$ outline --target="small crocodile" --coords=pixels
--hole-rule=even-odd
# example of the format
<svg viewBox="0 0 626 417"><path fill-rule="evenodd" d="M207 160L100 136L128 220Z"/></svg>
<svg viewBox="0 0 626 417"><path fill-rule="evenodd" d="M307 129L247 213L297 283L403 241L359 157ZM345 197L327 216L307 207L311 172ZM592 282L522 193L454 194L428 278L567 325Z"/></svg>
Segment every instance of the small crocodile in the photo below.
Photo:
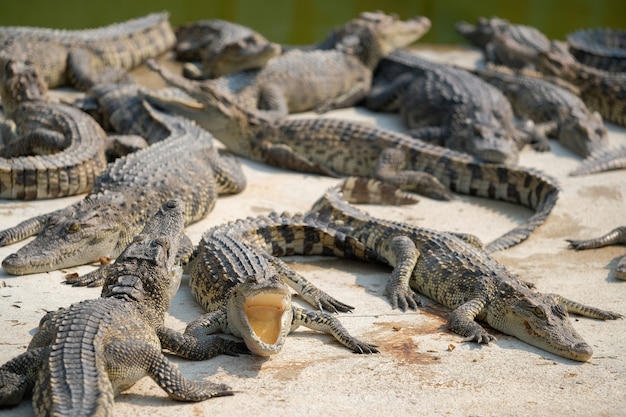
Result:
<svg viewBox="0 0 626 417"><path fill-rule="evenodd" d="M106 134L98 124L87 115L67 105L47 100L47 89L35 67L22 61L7 60L4 67L1 90L3 111L8 120L4 124L2 135L4 147L0 148L0 199L37 199L61 197L85 193L91 189L97 176L106 166L105 152Z"/></svg>
<svg viewBox="0 0 626 417"><path fill-rule="evenodd" d="M231 73L244 70L261 68L272 58L281 54L281 46L268 40L260 34L247 27L234 23L218 19L202 20L180 26L175 29L177 41L175 49L177 59L184 61L200 61L202 70L198 72L195 66L185 66L185 77L198 79L215 78Z"/></svg>
<svg viewBox="0 0 626 417"><path fill-rule="evenodd" d="M581 163L578 167L569 173L570 176L579 176L615 170L626 169L626 145L618 148L609 148L598 151L594 153L584 160Z"/></svg>
<svg viewBox="0 0 626 417"><path fill-rule="evenodd" d="M219 396L234 395L227 386L206 381L192 381L184 377L175 365L164 356L160 339L165 335L175 335L175 330L165 328L164 318L172 297L178 287L182 270L174 265L173 258L183 231L183 216L184 206L181 200L170 200L165 203L146 224L146 229L131 242L118 258L115 273L110 274L100 298L83 301L47 314L41 320L38 331L31 341L26 352L0 366L0 406L17 405L31 390L33 407L37 416L112 416L114 396L130 387L142 377L149 376L172 398L181 401L199 401ZM235 342L218 339L216 335L211 342L215 354L229 351ZM188 348L180 346L181 352Z"/></svg>
<svg viewBox="0 0 626 417"><path fill-rule="evenodd" d="M599 237L585 240L568 240L570 247L576 250L583 250L599 248L611 245L626 244L626 227L622 226L614 229L606 234ZM626 280L626 256L623 256L618 262L615 268L615 277L621 280Z"/></svg>
<svg viewBox="0 0 626 417"><path fill-rule="evenodd" d="M50 88L69 84L84 91L97 82L109 82L128 79L127 71L143 63L146 59L157 56L173 48L176 38L170 25L168 13L157 13L96 29L76 30L61 30L44 28L0 26L0 63L5 58L24 57L33 62Z"/></svg>
<svg viewBox="0 0 626 417"><path fill-rule="evenodd" d="M503 68L473 69L475 74L499 89L507 96L518 118L533 120L535 135L539 135L535 140L548 146L547 137L558 139L560 143L581 157L585 158L595 152L608 146L608 134L599 113L590 111L580 98L568 90L540 78L527 76L520 74L515 74Z"/></svg>
<svg viewBox="0 0 626 417"><path fill-rule="evenodd" d="M370 87L373 71L380 59L397 49L408 45L417 40L430 29L430 20L424 17L417 17L404 21L400 20L394 15L388 15L381 12L372 13L364 12L357 18L334 30L325 42L315 49L292 49L268 62L256 75L252 81L238 92L241 102L252 108L274 112L283 115L311 110L322 112L330 109L350 106L365 98Z"/></svg>
<svg viewBox="0 0 626 417"><path fill-rule="evenodd" d="M143 108L151 113L155 123L167 126L170 130L170 137L143 150L127 155L111 164L99 175L93 188L85 198L63 209L34 217L11 228L0 231L0 245L7 245L37 234L36 238L2 261L4 272L17 275L40 272L89 263L101 257L116 257L139 231L146 220L159 205L171 198L181 198L186 204L185 221L187 225L200 220L212 211L218 193L237 193L245 187L245 181L240 166L231 159L221 158L209 133L184 118L169 115L154 109L147 103L142 103Z"/></svg>
<svg viewBox="0 0 626 417"><path fill-rule="evenodd" d="M301 254L339 254L343 249L349 252L360 250L342 241L342 235L316 224L316 215L305 216L273 213L268 216L262 216L229 222L212 228L204 234L199 245L197 258L192 262L189 282L192 294L208 313L188 325L185 334L190 336L210 334L220 330L242 338L250 351L261 356L268 356L280 352L288 334L301 326L331 334L337 341L357 353L377 353L376 347L360 341L349 335L338 319L328 313L306 310L292 304L290 286L294 288L306 301L317 307L333 311L348 311L353 308L332 298L310 284L307 280L274 256Z"/></svg>
<svg viewBox="0 0 626 417"><path fill-rule="evenodd" d="M569 320L568 312L603 320L622 318L619 314L584 305L555 294L541 294L531 284L521 281L485 251L479 239L472 235L442 232L372 217L343 201L340 186L332 189L313 205L312 211L333 222L343 222L346 238L351 237L376 253L383 260L394 268L385 289L385 294L395 308L416 309L419 303L416 291L453 310L447 323L450 330L477 343L488 343L496 339L474 320L483 320L494 328L532 345L561 356L578 361L587 361L592 355L592 349L576 331ZM362 200L367 191L374 188L363 179L347 182L347 191L359 188ZM361 249L352 254L368 253Z"/></svg>
<svg viewBox="0 0 626 417"><path fill-rule="evenodd" d="M525 240L533 230L542 224L556 203L559 189L555 181L539 171L502 165L475 163L471 156L428 144L400 133L350 121L328 118L273 118L243 109L225 91L219 91L206 82L189 80L171 73L153 61L148 61L149 66L160 73L169 84L181 88L198 101L188 103L151 96L146 98L159 106L163 106L192 118L211 132L235 154L287 169L333 176L362 176L382 179L404 189L425 193L436 198L453 198L449 190L520 204L537 211L526 222L487 245L490 251L500 250Z"/></svg>
<svg viewBox="0 0 626 417"><path fill-rule="evenodd" d="M476 26L464 21L458 22L455 26L456 31L474 45L484 50L486 59L490 62L512 68L523 68L528 66L529 62L524 56L531 55L536 55L538 52L548 50L550 46L550 40L542 33L534 27L524 25L512 24L507 20L496 17L488 18L480 17ZM512 54L513 49L516 53Z"/></svg>
<svg viewBox="0 0 626 417"><path fill-rule="evenodd" d="M479 160L487 162L514 164L518 162L518 150L526 135L516 129L511 105L499 90L465 70L434 62L406 51L396 51L381 61L374 74L374 83L365 103L370 110L399 111L412 136L455 150L473 155Z"/></svg>
<svg viewBox="0 0 626 417"><path fill-rule="evenodd" d="M622 29L594 28L596 29L582 29L568 34L566 38L570 52L574 55L577 60L585 65L595 67L605 71L618 72L626 72L626 30Z"/></svg>

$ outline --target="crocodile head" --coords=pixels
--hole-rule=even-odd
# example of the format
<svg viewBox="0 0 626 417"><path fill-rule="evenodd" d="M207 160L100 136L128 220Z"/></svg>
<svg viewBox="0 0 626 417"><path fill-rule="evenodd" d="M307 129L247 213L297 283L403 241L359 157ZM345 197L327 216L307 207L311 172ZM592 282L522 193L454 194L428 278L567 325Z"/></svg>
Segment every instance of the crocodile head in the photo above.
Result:
<svg viewBox="0 0 626 417"><path fill-rule="evenodd" d="M416 41L430 30L431 22L427 17L419 16L406 20L400 20L397 15L380 12L363 12L357 18L350 21L344 25L333 30L327 39L322 44L321 48L333 48L354 54L367 66L373 69L381 59L398 49L403 48Z"/></svg>
<svg viewBox="0 0 626 417"><path fill-rule="evenodd" d="M495 17L489 19L484 17L480 17L476 25L473 25L464 21L458 22L455 26L455 30L474 45L478 47L485 48L488 43L493 39L497 31L511 24L506 20Z"/></svg>
<svg viewBox="0 0 626 417"><path fill-rule="evenodd" d="M560 303L558 298L551 294L541 294L523 286L513 291L509 288L501 288L500 293L504 297L497 317L492 314L486 319L493 327L505 333L512 335L529 344L560 356L577 361L586 361L590 359L593 353L591 346L585 342L573 327L568 314L567 307ZM503 282L503 286L512 285ZM515 295L507 297L506 293Z"/></svg>
<svg viewBox="0 0 626 417"><path fill-rule="evenodd" d="M219 54L214 56L208 55L204 56L202 62L204 74L211 78L216 78L231 73L250 69L261 68L266 64L268 60L276 56L280 55L281 49L280 45L270 42L262 36L256 33L253 33L223 47Z"/></svg>
<svg viewBox="0 0 626 417"><path fill-rule="evenodd" d="M10 59L5 62L2 75L2 83L1 90L2 104L4 112L9 115L17 108L18 104L24 101L35 100L42 100L46 97L47 89L45 82L31 62L14 60Z"/></svg>
<svg viewBox="0 0 626 417"><path fill-rule="evenodd" d="M5 272L10 274L17 275L45 272L57 269L90 263L102 257L116 256L122 251L118 247L124 227L120 221L121 209L118 202L107 199L104 204L99 204L99 200L87 197L74 205L47 215L43 230L38 233L35 239L4 259L2 265ZM98 210L89 207L94 204L99 205Z"/></svg>
<svg viewBox="0 0 626 417"><path fill-rule="evenodd" d="M242 338L250 351L258 356L269 356L280 352L288 334L290 332L293 315L290 290L277 275L268 273L267 277L260 278L255 276L250 276L242 283L233 289L227 305L229 327L232 333Z"/></svg>
<svg viewBox="0 0 626 417"><path fill-rule="evenodd" d="M594 112L585 114L572 114L560 125L558 137L559 141L565 146L580 156L587 157L595 151L608 147L608 132L599 113Z"/></svg>
<svg viewBox="0 0 626 417"><path fill-rule="evenodd" d="M473 119L467 118L459 122L455 131L459 132L450 139L453 143L447 143L446 145L456 150L467 153L474 156L479 160L483 162L507 164L516 164L519 156L519 150L513 139L496 119L489 114L476 112Z"/></svg>

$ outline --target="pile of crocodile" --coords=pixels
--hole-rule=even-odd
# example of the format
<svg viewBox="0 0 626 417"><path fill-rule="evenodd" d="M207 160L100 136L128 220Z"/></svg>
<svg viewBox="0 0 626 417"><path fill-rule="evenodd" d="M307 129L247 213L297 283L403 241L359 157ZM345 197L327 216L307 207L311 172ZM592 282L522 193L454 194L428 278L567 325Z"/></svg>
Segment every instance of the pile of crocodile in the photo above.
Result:
<svg viewBox="0 0 626 417"><path fill-rule="evenodd" d="M0 26L0 62L3 123L0 129L0 199L33 200L84 194L84 198L62 209L38 215L0 232L0 247L35 237L1 262L5 273L19 275L45 272L101 261L107 264L81 276L67 276L67 284L103 286L102 296L45 314L26 352L0 366L0 406L14 405L31 393L37 415L110 415L114 395L148 374L174 399L191 402L235 393L228 386L187 380L162 352L202 361L220 353L268 356L280 353L288 334L301 325L328 334L353 353L378 354L378 346L352 336L334 313L356 310L321 290L279 258L292 255L324 255L385 264L393 268L384 292L393 309L416 310L422 303L418 293L450 309L448 329L478 344L496 340L478 321L566 359L588 361L594 352L570 322L570 313L602 320L621 319L621 314L581 304L557 294L545 294L507 269L491 254L521 243L546 221L557 202L561 187L549 173L517 165L520 151L528 144L536 151L549 151L552 138L585 160L573 176L626 167L623 149L610 148L603 120L626 125L626 74L623 66L626 47L618 32L579 33L568 37L569 45L549 40L536 29L495 18L457 24L457 31L485 52L486 65L468 70L420 57L407 48L431 29L430 20L420 16L406 20L379 12L366 12L329 33L327 38L311 46L284 47L243 26L219 20L204 20L172 28L165 12L97 29L72 31ZM184 235L184 227L209 216L219 196L243 192L247 184L238 156L298 172L348 178L324 194L305 214L270 213L213 226L197 244ZM353 203L413 204L417 194L440 200L455 199L457 193L517 204L535 211L525 222L485 245L474 235L433 229L370 216ZM398 112L409 130L402 132L326 116L298 117L291 114L360 105L374 111ZM193 296L206 311L179 333L164 326L163 319L185 267ZM623 226L594 240L569 242L576 250L626 242ZM139 84L129 70L144 63L169 86L158 89ZM79 99L61 103L46 90L63 85L85 92ZM171 58L186 62L182 76L172 72L162 64ZM292 304L292 289L312 308ZM624 260L614 275L625 280ZM244 342L219 337L220 333L232 334ZM607 42L598 46L588 45L599 38Z"/></svg>

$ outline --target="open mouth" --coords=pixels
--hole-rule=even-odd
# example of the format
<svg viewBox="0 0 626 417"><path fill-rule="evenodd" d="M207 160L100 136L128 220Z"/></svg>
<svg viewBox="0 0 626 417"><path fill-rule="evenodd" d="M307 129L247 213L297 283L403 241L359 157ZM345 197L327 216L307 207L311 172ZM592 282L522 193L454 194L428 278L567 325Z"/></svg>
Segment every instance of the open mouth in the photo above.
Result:
<svg viewBox="0 0 626 417"><path fill-rule="evenodd" d="M282 331L283 322L282 317L287 305L283 294L261 294L247 298L244 304L244 313L250 326L261 341L270 345L277 342Z"/></svg>

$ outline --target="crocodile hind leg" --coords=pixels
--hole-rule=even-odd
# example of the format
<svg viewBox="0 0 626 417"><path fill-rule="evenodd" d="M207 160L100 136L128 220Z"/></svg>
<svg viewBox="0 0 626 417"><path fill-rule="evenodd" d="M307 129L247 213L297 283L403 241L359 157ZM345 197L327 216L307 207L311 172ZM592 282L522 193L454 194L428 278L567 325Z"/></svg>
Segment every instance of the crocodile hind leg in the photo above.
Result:
<svg viewBox="0 0 626 417"><path fill-rule="evenodd" d="M119 341L108 344L105 349L106 366L109 378L114 386L120 383L119 389L129 388L128 381L135 381L146 375L151 377L171 398L181 401L200 401L214 397L232 395L233 393L228 386L207 381L192 381L183 376L177 367L164 356L160 349L149 344L137 341Z"/></svg>
<svg viewBox="0 0 626 417"><path fill-rule="evenodd" d="M351 336L335 316L326 313L301 309L293 307L293 318L291 328L292 332L300 326L304 326L313 330L320 331L331 335L342 344L356 353L365 354L378 353L378 349L375 345L363 342Z"/></svg>
<svg viewBox="0 0 626 417"><path fill-rule="evenodd" d="M572 248L576 250L582 250L600 248L605 246L621 244L626 244L626 226L622 226L614 229L606 234L596 238L585 240L567 240ZM620 259L615 269L615 277L621 280L626 280L626 256Z"/></svg>
<svg viewBox="0 0 626 417"><path fill-rule="evenodd" d="M409 308L415 311L418 306L422 305L422 302L418 295L410 288L409 282L414 269L420 255L413 241L409 238L405 236L397 236L390 241L390 249L396 258L389 261L395 266L387 284L384 293L391 303L394 309L400 308L403 312Z"/></svg>
<svg viewBox="0 0 626 417"><path fill-rule="evenodd" d="M374 174L376 178L390 183L404 190L409 190L435 199L444 200L452 200L456 198L453 193L434 176L425 172L408 170L404 170L406 163L406 156L401 150L389 148L381 152L376 170Z"/></svg>
<svg viewBox="0 0 626 417"><path fill-rule="evenodd" d="M24 397L31 392L38 377L39 372L43 365L44 360L48 357L49 352L49 348L43 347L29 350L7 362L0 367L0 407L9 406L13 406L19 404Z"/></svg>

